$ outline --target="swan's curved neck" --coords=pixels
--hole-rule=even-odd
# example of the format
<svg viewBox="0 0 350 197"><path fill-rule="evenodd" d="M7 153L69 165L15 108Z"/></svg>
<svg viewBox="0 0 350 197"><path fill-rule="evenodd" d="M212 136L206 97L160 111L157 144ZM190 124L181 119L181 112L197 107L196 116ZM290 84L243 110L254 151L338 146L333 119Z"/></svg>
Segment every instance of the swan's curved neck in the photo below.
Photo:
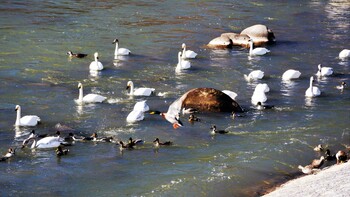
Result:
<svg viewBox="0 0 350 197"><path fill-rule="evenodd" d="M181 57L184 59L186 58L186 53L185 55L186 50L186 46L184 46L183 49Z"/></svg>
<svg viewBox="0 0 350 197"><path fill-rule="evenodd" d="M16 126L20 126L21 113L21 109L19 107L17 110L17 115L15 124Z"/></svg>
<svg viewBox="0 0 350 197"><path fill-rule="evenodd" d="M313 80L314 79L310 78L310 88L312 95L313 93Z"/></svg>
<svg viewBox="0 0 350 197"><path fill-rule="evenodd" d="M32 149L36 148L37 144L37 142L35 138L33 138L33 142L31 146Z"/></svg>
<svg viewBox="0 0 350 197"><path fill-rule="evenodd" d="M178 61L177 68L180 69L182 68L182 61L181 56L182 56L184 55L179 53L178 56Z"/></svg>
<svg viewBox="0 0 350 197"><path fill-rule="evenodd" d="M114 55L117 56L118 56L119 43L117 41L115 44L115 51Z"/></svg>
<svg viewBox="0 0 350 197"><path fill-rule="evenodd" d="M80 102L83 101L83 87L80 87L79 90L79 98L78 99Z"/></svg>
<svg viewBox="0 0 350 197"><path fill-rule="evenodd" d="M132 83L130 83L130 95L133 95L134 91L134 84Z"/></svg>
<svg viewBox="0 0 350 197"><path fill-rule="evenodd" d="M249 54L252 54L253 48L253 42L249 42L250 47L249 52Z"/></svg>

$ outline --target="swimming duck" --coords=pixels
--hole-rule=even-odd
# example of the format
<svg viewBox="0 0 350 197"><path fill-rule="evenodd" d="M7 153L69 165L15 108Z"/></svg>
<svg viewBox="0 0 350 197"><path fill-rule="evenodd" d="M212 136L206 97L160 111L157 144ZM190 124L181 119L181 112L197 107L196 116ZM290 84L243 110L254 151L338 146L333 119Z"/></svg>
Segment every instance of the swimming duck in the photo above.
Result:
<svg viewBox="0 0 350 197"><path fill-rule="evenodd" d="M95 52L94 55L94 61L91 62L89 67L90 71L99 71L104 69L102 68L104 68L102 63L98 61L99 57L98 56L98 52Z"/></svg>
<svg viewBox="0 0 350 197"><path fill-rule="evenodd" d="M191 50L186 50L186 45L184 42L182 45L182 56L180 56L184 59L189 59L196 58L197 55L198 54L193 51Z"/></svg>
<svg viewBox="0 0 350 197"><path fill-rule="evenodd" d="M113 137L98 137L98 134L95 132L94 132L89 139L91 139L91 141L98 142L113 142Z"/></svg>
<svg viewBox="0 0 350 197"><path fill-rule="evenodd" d="M137 145L141 145L145 142L141 139L137 139L135 140L131 137L130 136L128 143L129 145L133 146Z"/></svg>
<svg viewBox="0 0 350 197"><path fill-rule="evenodd" d="M320 95L321 93L320 89L318 87L314 86L313 87L313 83L314 79L312 75L310 78L310 85L308 89L306 90L305 95L307 97L315 97Z"/></svg>
<svg viewBox="0 0 350 197"><path fill-rule="evenodd" d="M77 53L73 53L72 51L68 51L67 54L68 56L69 54L69 57L83 58L87 56L87 54Z"/></svg>
<svg viewBox="0 0 350 197"><path fill-rule="evenodd" d="M350 50L348 49L343 49L339 54L339 58L343 60L344 60L350 57Z"/></svg>
<svg viewBox="0 0 350 197"><path fill-rule="evenodd" d="M346 155L345 151L339 150L336 154L337 164L344 163L347 161L347 153Z"/></svg>
<svg viewBox="0 0 350 197"><path fill-rule="evenodd" d="M249 75L244 74L244 77L246 81L250 82L250 81L262 79L264 76L264 72L260 70L255 70L251 72L250 71Z"/></svg>
<svg viewBox="0 0 350 197"><path fill-rule="evenodd" d="M4 155L0 158L0 162L3 161L5 161L15 155L15 149L9 148L6 154Z"/></svg>
<svg viewBox="0 0 350 197"><path fill-rule="evenodd" d="M69 149L62 149L62 147L60 146L58 146L55 151L57 156L67 155L69 151Z"/></svg>
<svg viewBox="0 0 350 197"><path fill-rule="evenodd" d="M82 83L78 83L79 95L78 99L75 101L80 104L85 103L101 103L107 99L106 97L96 94L91 93L84 96L83 95L83 87Z"/></svg>
<svg viewBox="0 0 350 197"><path fill-rule="evenodd" d="M188 121L192 123L195 122L200 122L200 119L192 114L191 114L188 119Z"/></svg>
<svg viewBox="0 0 350 197"><path fill-rule="evenodd" d="M272 105L264 105L260 102L257 102L257 109L260 110L268 109L272 109L275 107Z"/></svg>
<svg viewBox="0 0 350 197"><path fill-rule="evenodd" d="M128 81L127 84L126 90L130 89L129 95L140 96L151 96L149 95L154 94L155 89L153 88L135 88L134 90L134 85L132 81Z"/></svg>
<svg viewBox="0 0 350 197"><path fill-rule="evenodd" d="M259 45L269 42L273 42L275 41L275 37L273 31L266 26L261 24L257 24L246 28L243 30L242 30L240 34L249 36L253 41L254 39L254 44Z"/></svg>
<svg viewBox="0 0 350 197"><path fill-rule="evenodd" d="M124 142L123 141L119 141L119 146L120 144L119 148L120 146L120 151L123 151L125 149L134 149L133 145L132 145L128 143L129 144L124 144Z"/></svg>
<svg viewBox="0 0 350 197"><path fill-rule="evenodd" d="M301 72L297 70L292 69L288 69L290 70L285 71L282 76L282 80L286 81L299 78L301 74Z"/></svg>
<svg viewBox="0 0 350 197"><path fill-rule="evenodd" d="M179 73L180 72L183 70L185 70L191 68L191 63L188 61L183 59L182 57L182 53L181 50L178 54L178 62L176 67L175 72Z"/></svg>
<svg viewBox="0 0 350 197"><path fill-rule="evenodd" d="M231 115L231 116L234 120L236 117L244 117L244 115L238 114L236 112L232 112Z"/></svg>
<svg viewBox="0 0 350 197"><path fill-rule="evenodd" d="M115 50L115 54L114 52L115 58L116 60L117 58L117 56L125 56L130 54L132 52L128 49L124 48L119 48L119 41L117 38L113 41L113 45L114 44L116 45Z"/></svg>
<svg viewBox="0 0 350 197"><path fill-rule="evenodd" d="M253 40L252 40L248 41L248 42L250 46L249 52L249 56L255 56L259 55L257 56L265 55L265 54L270 52L271 51L265 48L261 47L254 48Z"/></svg>
<svg viewBox="0 0 350 197"><path fill-rule="evenodd" d="M161 146L168 146L174 144L170 141L160 142L159 138L156 138L153 142L155 147L157 148Z"/></svg>
<svg viewBox="0 0 350 197"><path fill-rule="evenodd" d="M329 76L333 74L333 68L329 67L323 67L320 63L318 66L318 70L316 74L317 77Z"/></svg>
<svg viewBox="0 0 350 197"><path fill-rule="evenodd" d="M346 82L342 81L340 85L338 86L336 86L336 88L343 91L345 88L345 86L347 86Z"/></svg>
<svg viewBox="0 0 350 197"><path fill-rule="evenodd" d="M314 151L315 151L319 152L324 151L324 146L323 148L322 144L318 144L315 148L314 146Z"/></svg>
<svg viewBox="0 0 350 197"><path fill-rule="evenodd" d="M15 110L17 113L15 124L15 126L36 126L41 121L40 117L39 117L35 115L28 115L21 117L21 107L18 105L16 105Z"/></svg>
<svg viewBox="0 0 350 197"><path fill-rule="evenodd" d="M211 129L210 127L211 131L210 133L213 135L218 134L225 134L229 132L225 130L217 130L216 125L212 125Z"/></svg>

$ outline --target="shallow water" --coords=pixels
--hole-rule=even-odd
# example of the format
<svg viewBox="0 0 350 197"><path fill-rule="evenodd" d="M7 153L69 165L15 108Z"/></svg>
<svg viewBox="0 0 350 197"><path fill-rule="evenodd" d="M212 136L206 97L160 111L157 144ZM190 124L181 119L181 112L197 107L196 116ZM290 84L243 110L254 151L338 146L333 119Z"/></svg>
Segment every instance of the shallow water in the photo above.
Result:
<svg viewBox="0 0 350 197"><path fill-rule="evenodd" d="M76 143L70 147L69 155L57 159L53 150L18 150L16 156L0 165L0 183L3 196L31 195L72 196L255 196L257 189L270 186L273 179L285 179L296 172L298 164L306 164L312 159L320 156L311 149L319 143L327 145L334 151L350 143L349 113L350 105L349 90L341 92L334 87L342 81L350 81L349 61L341 61L337 57L341 50L349 47L350 5L349 1L258 1L220 1L216 2L198 1L118 1L118 3L106 1L48 1L5 1L0 4L0 80L0 151L5 154L7 148L19 145L32 128L21 128L17 130L13 126L16 116L14 109L17 104L22 105L22 115L35 114L41 117L43 123L34 128L38 133L54 133L56 124L60 123L74 128L76 133L86 135L96 132L101 136L112 136L126 141L129 137L145 139L146 143L135 150L120 153L117 145L105 143ZM192 125L186 121L187 116L180 117L186 126L177 130L158 116L147 115L144 121L131 125L126 123L126 117L136 102L145 99L152 110L166 111L172 102L189 89L198 87L213 87L221 90L228 89L238 93L237 101L247 110L244 117L232 119L228 113L216 114L197 114L203 121ZM262 57L248 58L248 50L238 47L228 50L212 50L204 47L210 40L224 32L239 32L252 24L265 24L274 31L277 40L276 44L266 46L272 53ZM242 76L256 69L264 70L266 76L258 83L267 83L271 90L267 95L269 104L277 106L274 110L258 112L252 109L250 98L257 83L247 83ZM309 77L316 73L318 63L334 68L334 76L316 80L315 85L321 89L322 96L306 101L304 94L309 85ZM174 75L178 51L183 43L199 54L197 59L191 60L192 69L180 75ZM85 93L95 92L108 97L108 103L79 106L73 101L78 97L77 82L83 82ZM132 80L136 87L155 87L157 92L166 92L166 96L128 97L125 88L128 80ZM111 43L118 36L121 46L132 50L132 55L118 61L113 60L115 46ZM96 50L100 55L100 60L106 68L97 76L90 75L88 67ZM290 83L281 82L281 74L289 68L298 69L302 72L301 78ZM174 146L154 150L152 144L155 137L174 142ZM218 128L228 130L231 134L212 137L209 133L210 124L216 124ZM86 59L67 59L67 50L89 54Z"/></svg>

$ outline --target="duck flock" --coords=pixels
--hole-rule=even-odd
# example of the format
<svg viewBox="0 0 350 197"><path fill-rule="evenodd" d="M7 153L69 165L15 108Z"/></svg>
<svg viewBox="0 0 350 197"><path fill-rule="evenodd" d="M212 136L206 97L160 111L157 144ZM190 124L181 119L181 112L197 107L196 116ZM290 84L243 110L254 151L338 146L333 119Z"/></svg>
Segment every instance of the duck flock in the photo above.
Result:
<svg viewBox="0 0 350 197"><path fill-rule="evenodd" d="M157 114L172 124L174 129L184 126L180 119L180 114L189 114L188 121L192 123L203 121L194 115L199 112L231 112L233 117L239 116L243 116L246 110L239 105L235 99L238 94L229 90L219 90L212 88L204 87L200 87L189 90L171 104L170 104L167 112L151 111L145 100L136 102L133 109L126 118L127 122L143 121L145 113L153 114ZM100 137L96 132L89 136L78 136L71 131L68 136L63 137L58 130L54 135L46 134L37 135L33 129L28 137L23 141L20 147L11 148L1 157L0 161L6 161L15 155L16 150L28 147L35 149L55 149L56 156L62 156L68 154L70 150L65 147L73 145L76 142L88 142L86 141L113 143L119 146L120 150L128 149L132 149L139 144L145 143L142 139L133 139L131 136L126 143L111 136L105 137ZM275 41L274 32L264 25L258 24L245 29L240 33L224 33L210 41L207 45L208 48L230 48L237 46L249 48L247 53L249 57L256 56L267 55L272 52L268 49L264 48L265 45ZM331 155L330 150L319 145L314 150L324 152L320 159L316 159L307 165L298 167L302 172L308 174L316 172L323 164L326 161L336 160L338 164L348 160L348 151L340 150L334 155ZM313 84L315 78L327 77L333 75L333 68L329 67L325 67L320 64L314 69L318 69L316 73L310 73L309 87L305 91L305 97L310 99L322 95L322 90ZM267 98L266 94L270 91L269 85L259 83L256 86L251 98L251 103L255 106L256 110L262 110L273 109L275 106L266 105ZM175 69L175 73L180 73L187 69L191 69L191 62L188 60L196 58L198 54L192 50L188 50L184 42L178 54L178 62ZM92 93L84 95L83 88L83 84L79 82L77 87L79 91L78 98L74 100L77 105L83 105L89 103L101 103L106 101L107 97ZM17 113L15 124L16 127L34 127L42 121L40 117L35 115L29 115L21 116L21 105L16 105L15 109ZM128 94L135 96L151 96L155 94L155 88L149 88L145 87L135 88L133 81L127 81ZM99 54L95 51L93 60L89 66L90 74L97 74L103 70L104 66L99 60ZM119 48L119 40L115 39L113 43L115 46L114 59L132 54L128 48ZM287 81L294 80L300 77L301 73L299 70L289 69L282 74L282 80ZM264 76L264 72L260 70L255 70L250 73L243 76L247 82L261 80ZM153 142L154 147L167 146L172 145L174 142L168 141L161 142L159 138L155 138ZM350 58L350 49L344 49L339 54L339 59L344 60ZM210 135L229 133L225 130L218 130L216 125L211 125ZM74 53L68 50L67 54L71 58L85 58L89 55L81 53ZM347 83L343 81L336 88L343 92L346 87ZM347 145L345 149L350 149Z"/></svg>

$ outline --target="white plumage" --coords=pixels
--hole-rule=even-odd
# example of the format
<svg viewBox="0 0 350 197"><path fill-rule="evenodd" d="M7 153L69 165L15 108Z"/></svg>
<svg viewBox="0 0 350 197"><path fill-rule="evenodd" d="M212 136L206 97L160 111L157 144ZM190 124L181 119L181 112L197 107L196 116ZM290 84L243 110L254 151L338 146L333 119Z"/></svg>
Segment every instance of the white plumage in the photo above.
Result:
<svg viewBox="0 0 350 197"><path fill-rule="evenodd" d="M190 62L186 60L182 59L182 53L181 50L178 54L178 61L175 71L177 72L181 72L182 70L189 69L191 66Z"/></svg>
<svg viewBox="0 0 350 197"><path fill-rule="evenodd" d="M265 93L270 91L270 89L268 85L266 83L262 84L261 83L257 85L255 89L255 91L264 91Z"/></svg>
<svg viewBox="0 0 350 197"><path fill-rule="evenodd" d="M132 81L128 81L127 85L127 89L131 88L130 89L129 95L130 93L130 95L141 96L150 96L153 92L154 94L155 89L153 88L135 88L134 90L134 85Z"/></svg>
<svg viewBox="0 0 350 197"><path fill-rule="evenodd" d="M318 87L314 86L313 85L313 81L314 79L312 75L310 78L310 84L308 89L306 90L305 95L307 97L315 97L320 95L321 93L320 89Z"/></svg>
<svg viewBox="0 0 350 197"><path fill-rule="evenodd" d="M105 99L106 101L106 97L96 94L88 94L84 96L83 95L83 86L80 82L78 85L79 91L79 97L76 101L79 103L100 103L104 101Z"/></svg>
<svg viewBox="0 0 350 197"><path fill-rule="evenodd" d="M329 67L323 67L320 63L318 66L318 70L316 74L318 76L316 77L329 76L333 74L333 68Z"/></svg>
<svg viewBox="0 0 350 197"><path fill-rule="evenodd" d="M149 107L146 102L146 100L142 101L140 101L135 104L133 110L134 111L140 111L144 112L149 111Z"/></svg>
<svg viewBox="0 0 350 197"><path fill-rule="evenodd" d="M244 73L244 76L245 80L249 82L249 81L261 79L264 77L264 72L260 70L256 70L252 71L249 75L245 75Z"/></svg>
<svg viewBox="0 0 350 197"><path fill-rule="evenodd" d="M290 80L299 78L301 74L301 72L297 70L292 69L288 69L290 70L285 71L282 76L282 80Z"/></svg>
<svg viewBox="0 0 350 197"><path fill-rule="evenodd" d="M350 57L350 50L348 49L343 49L339 54L339 58L344 60L345 59Z"/></svg>
<svg viewBox="0 0 350 197"><path fill-rule="evenodd" d="M263 103L267 101L267 98L264 90L263 89L255 88L254 92L251 98L251 100L252 104L257 105L258 101L259 102Z"/></svg>
<svg viewBox="0 0 350 197"><path fill-rule="evenodd" d="M117 58L117 56L125 56L130 54L132 52L129 49L125 48L119 48L119 41L117 38L113 41L113 45L114 44L116 45L115 50L115 54L114 52L115 58L116 60Z"/></svg>
<svg viewBox="0 0 350 197"><path fill-rule="evenodd" d="M222 90L222 92L229 96L230 96L234 101L237 96L237 93L234 92L229 90Z"/></svg>
<svg viewBox="0 0 350 197"><path fill-rule="evenodd" d="M39 149L44 148L55 148L59 146L64 143L64 139L58 136L49 136L51 137L46 137L41 139L37 141L33 138L34 140L31 146L32 149L37 148Z"/></svg>
<svg viewBox="0 0 350 197"><path fill-rule="evenodd" d="M35 115L28 115L21 117L21 107L18 105L16 105L15 110L17 111L17 115L15 123L15 126L35 126L41 121L40 117L39 117Z"/></svg>
<svg viewBox="0 0 350 197"><path fill-rule="evenodd" d="M267 49L262 47L254 48L252 47L254 47L253 40L249 40L248 42L250 46L249 53L250 56L259 55L264 55L269 52L271 51Z"/></svg>
<svg viewBox="0 0 350 197"><path fill-rule="evenodd" d="M134 110L130 112L127 117L126 120L131 123L143 120L144 118L144 112L148 111L149 110L149 106L146 104L146 100L142 101L140 101L135 104L133 109Z"/></svg>
<svg viewBox="0 0 350 197"><path fill-rule="evenodd" d="M182 53L182 58L185 59L189 59L196 58L197 55L198 54L191 50L186 50L186 45L184 42L182 45L182 50L183 48Z"/></svg>
<svg viewBox="0 0 350 197"><path fill-rule="evenodd" d="M99 71L104 69L102 68L104 68L102 63L98 61L98 52L95 52L94 54L94 58L95 60L91 62L89 67L90 71Z"/></svg>

